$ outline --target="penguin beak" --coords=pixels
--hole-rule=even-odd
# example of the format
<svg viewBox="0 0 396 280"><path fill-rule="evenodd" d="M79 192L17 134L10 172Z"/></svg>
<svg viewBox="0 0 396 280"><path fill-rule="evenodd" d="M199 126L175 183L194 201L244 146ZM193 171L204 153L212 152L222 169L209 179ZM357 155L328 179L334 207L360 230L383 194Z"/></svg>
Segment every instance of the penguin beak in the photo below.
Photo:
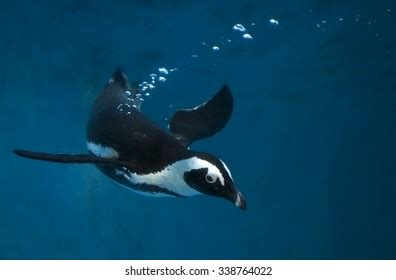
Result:
<svg viewBox="0 0 396 280"><path fill-rule="evenodd" d="M246 201L242 194L242 193L237 190L236 189L234 193L229 196L228 200L235 204L234 205L242 210L246 210L247 208Z"/></svg>
<svg viewBox="0 0 396 280"><path fill-rule="evenodd" d="M247 208L246 201L242 194L238 191L235 196L235 206L236 206L242 210L246 210Z"/></svg>

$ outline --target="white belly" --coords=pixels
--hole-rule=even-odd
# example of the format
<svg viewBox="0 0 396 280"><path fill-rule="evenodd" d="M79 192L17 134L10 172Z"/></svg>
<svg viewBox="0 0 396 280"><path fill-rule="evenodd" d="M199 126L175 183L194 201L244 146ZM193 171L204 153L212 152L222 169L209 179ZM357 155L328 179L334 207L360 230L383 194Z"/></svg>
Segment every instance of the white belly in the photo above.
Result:
<svg viewBox="0 0 396 280"><path fill-rule="evenodd" d="M178 173L177 174L173 168L165 168L164 170L154 173L141 175L136 173L131 172L126 168L122 166L121 170L117 169L116 173L125 177L130 183L138 185L140 184L144 184L157 186L168 190L182 196L192 196L202 194L188 185L185 182L182 174ZM142 194L153 196L169 196L171 195L160 193L149 193L136 191Z"/></svg>

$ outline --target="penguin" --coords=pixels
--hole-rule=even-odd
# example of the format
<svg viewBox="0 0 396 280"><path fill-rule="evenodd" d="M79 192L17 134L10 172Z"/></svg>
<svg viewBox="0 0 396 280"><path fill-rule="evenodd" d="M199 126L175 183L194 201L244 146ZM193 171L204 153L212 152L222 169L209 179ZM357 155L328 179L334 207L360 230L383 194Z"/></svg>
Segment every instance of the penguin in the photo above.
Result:
<svg viewBox="0 0 396 280"><path fill-rule="evenodd" d="M12 151L17 155L26 158L61 163L93 163L105 175L114 181L140 194L159 197L178 197L182 198L198 195L208 195L226 199L242 210L246 210L246 202L242 194L235 186L230 170L222 160L215 156L208 153L190 150L190 146L195 141L210 137L222 130L230 119L233 109L233 98L229 87L225 85L209 100L200 105L190 109L181 109L175 111L169 120L168 133L146 117L141 110L141 92L130 85L127 76L119 67L115 72L93 104L87 126L86 134L88 153L84 154L55 154L16 149Z"/></svg>

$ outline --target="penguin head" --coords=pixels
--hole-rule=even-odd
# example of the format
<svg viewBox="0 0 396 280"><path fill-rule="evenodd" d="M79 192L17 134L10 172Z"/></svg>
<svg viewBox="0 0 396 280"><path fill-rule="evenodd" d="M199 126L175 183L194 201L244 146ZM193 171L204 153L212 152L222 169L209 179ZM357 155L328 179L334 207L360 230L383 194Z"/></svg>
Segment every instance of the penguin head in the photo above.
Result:
<svg viewBox="0 0 396 280"><path fill-rule="evenodd" d="M216 157L205 153L195 153L195 163L190 170L184 172L184 181L192 188L203 194L224 198L229 201L242 210L246 210L246 202L243 196L235 186L233 179L229 170L223 161Z"/></svg>

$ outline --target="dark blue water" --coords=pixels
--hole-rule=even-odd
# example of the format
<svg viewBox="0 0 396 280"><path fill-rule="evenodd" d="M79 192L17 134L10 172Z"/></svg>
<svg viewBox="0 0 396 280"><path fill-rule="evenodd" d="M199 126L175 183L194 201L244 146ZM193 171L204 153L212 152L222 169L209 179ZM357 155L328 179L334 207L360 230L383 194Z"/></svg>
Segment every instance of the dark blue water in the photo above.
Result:
<svg viewBox="0 0 396 280"><path fill-rule="evenodd" d="M198 259L337 259L396 258L396 150L394 145L396 140L396 41L394 33L396 6L392 1L343 1L339 0L271 1L183 1L179 0L49 1L2 1L0 12L0 131L0 258L5 259ZM195 143L192 148L216 154L227 163L239 188L247 198L248 210L243 212L224 200L202 196L185 199L159 199L141 196L115 184L90 165L60 165L17 158L11 152L12 147L54 152L86 152L85 128L91 104L117 66L123 66L131 80L144 80L159 67L177 67L144 101L143 111L163 127L174 109L194 106L206 100L225 83L231 87L235 100L234 114L226 128L214 137ZM246 40L231 27L238 23L244 24L254 40ZM278 19L279 25L270 24L270 18ZM219 52L211 50L214 45L220 46Z"/></svg>

